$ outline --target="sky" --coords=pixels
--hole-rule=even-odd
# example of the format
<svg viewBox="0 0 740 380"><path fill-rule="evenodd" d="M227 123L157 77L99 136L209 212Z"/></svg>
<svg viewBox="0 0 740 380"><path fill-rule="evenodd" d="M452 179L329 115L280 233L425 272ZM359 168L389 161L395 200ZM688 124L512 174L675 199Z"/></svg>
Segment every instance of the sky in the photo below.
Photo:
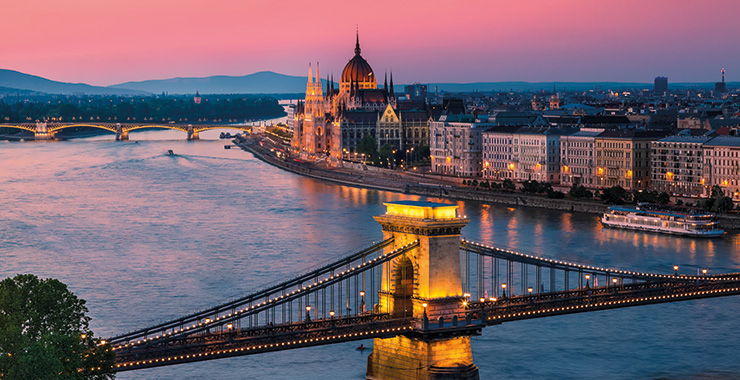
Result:
<svg viewBox="0 0 740 380"><path fill-rule="evenodd" d="M714 82L720 79L720 69L726 67L728 81L740 81L740 52L738 48L740 0L397 0L393 1L317 0L27 0L2 2L0 16L0 67L60 81L104 85L140 80L219 75L244 75L265 70L291 75L306 75L309 62L320 62L322 77L332 72L337 79L353 52L357 28L363 54L378 75L391 70L397 83L524 81L587 81L651 82L655 76L668 76L670 82Z"/></svg>

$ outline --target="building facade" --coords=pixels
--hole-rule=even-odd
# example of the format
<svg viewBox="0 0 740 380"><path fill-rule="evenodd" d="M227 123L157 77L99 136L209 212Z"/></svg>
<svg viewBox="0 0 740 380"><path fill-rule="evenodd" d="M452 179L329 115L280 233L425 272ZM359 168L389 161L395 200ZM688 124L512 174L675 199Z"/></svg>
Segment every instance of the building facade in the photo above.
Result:
<svg viewBox="0 0 740 380"><path fill-rule="evenodd" d="M653 190L675 194L698 196L706 193L705 188L706 180L703 173L704 144L711 140L711 137L704 136L676 135L653 141L651 145L651 186Z"/></svg>
<svg viewBox="0 0 740 380"><path fill-rule="evenodd" d="M609 130L601 133L595 139L595 157L596 161L595 186L601 188L620 186L629 191L649 188L651 171L650 164L651 142L665 137L666 133L655 131L627 130Z"/></svg>
<svg viewBox="0 0 740 380"><path fill-rule="evenodd" d="M711 195L711 189L714 185L721 187L726 196L732 197L734 201L740 201L740 137L734 136L716 136L703 145L704 165L703 171L706 195Z"/></svg>
<svg viewBox="0 0 740 380"><path fill-rule="evenodd" d="M560 159L561 168L560 181L561 185L567 186L580 185L591 188L595 185L594 175L595 163L595 141L597 136L605 130L594 128L592 129L583 129L571 135L565 135L561 137L560 148L561 152Z"/></svg>
<svg viewBox="0 0 740 380"><path fill-rule="evenodd" d="M378 88L376 76L368 62L362 57L358 35L353 56L343 69L338 89L334 87L333 78L327 77L325 91L322 87L318 64L316 68L315 79L310 64L305 100L298 104L293 118L294 132L291 147L303 157L317 159L328 156L330 162L336 163L355 154L359 142L367 135L375 139L379 147L387 144L396 149L406 149L428 144L429 118L427 110L398 110L393 83L393 75L385 77L383 88Z"/></svg>
<svg viewBox="0 0 740 380"><path fill-rule="evenodd" d="M468 114L441 115L438 121L432 121L430 127L430 144L431 166L432 172L445 175L469 177L482 177L482 134L486 128L492 126L488 121L487 116L478 117Z"/></svg>

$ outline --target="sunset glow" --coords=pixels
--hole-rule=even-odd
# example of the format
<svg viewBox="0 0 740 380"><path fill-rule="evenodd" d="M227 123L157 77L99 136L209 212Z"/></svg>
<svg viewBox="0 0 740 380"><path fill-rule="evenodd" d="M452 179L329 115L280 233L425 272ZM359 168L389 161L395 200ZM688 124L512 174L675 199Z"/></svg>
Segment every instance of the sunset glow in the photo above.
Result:
<svg viewBox="0 0 740 380"><path fill-rule="evenodd" d="M729 82L740 70L740 51L731 45L740 4L732 0L688 1L636 1L607 2L579 0L557 1L489 1L469 0L460 3L434 0L393 2L287 1L167 1L32 0L5 3L0 18L1 67L63 81L107 85L133 80L159 79L180 76L243 75L266 70L293 75L305 75L308 61L321 61L323 73L338 73L352 54L355 30L358 26L364 55L377 71L392 70L401 82L550 81L617 81L650 82L655 75L666 75L674 82L718 81L720 68L726 67Z"/></svg>

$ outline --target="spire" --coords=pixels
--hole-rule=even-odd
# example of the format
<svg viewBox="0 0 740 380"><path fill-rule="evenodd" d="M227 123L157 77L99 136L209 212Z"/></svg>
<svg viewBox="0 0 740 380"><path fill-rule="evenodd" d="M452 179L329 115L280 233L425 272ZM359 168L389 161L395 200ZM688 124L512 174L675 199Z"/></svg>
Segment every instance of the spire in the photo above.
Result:
<svg viewBox="0 0 740 380"><path fill-rule="evenodd" d="M333 74L332 72L331 79L331 94L334 94L334 89L335 91L334 85Z"/></svg>
<svg viewBox="0 0 740 380"><path fill-rule="evenodd" d="M317 60L316 78L316 87L321 88L320 81L321 80L320 77L319 67L319 63Z"/></svg>
<svg viewBox="0 0 740 380"><path fill-rule="evenodd" d="M356 55L360 55L361 51L359 43L359 30L357 29L356 39L355 54Z"/></svg>
<svg viewBox="0 0 740 380"><path fill-rule="evenodd" d="M329 76L327 73L326 87L327 85L325 96L327 99L330 96L331 92L330 85Z"/></svg>
<svg viewBox="0 0 740 380"><path fill-rule="evenodd" d="M726 82L725 81L725 70L726 69L722 68L722 83Z"/></svg>
<svg viewBox="0 0 740 380"><path fill-rule="evenodd" d="M388 86L388 75L386 71L385 76L384 85L384 89L385 89L387 93L389 89Z"/></svg>
<svg viewBox="0 0 740 380"><path fill-rule="evenodd" d="M393 83L393 77L392 72L391 70L390 79L390 92L389 96L393 98L395 98L395 95Z"/></svg>
<svg viewBox="0 0 740 380"><path fill-rule="evenodd" d="M312 92L314 83L312 73L311 63L309 63L308 77L307 86L307 96L309 92Z"/></svg>

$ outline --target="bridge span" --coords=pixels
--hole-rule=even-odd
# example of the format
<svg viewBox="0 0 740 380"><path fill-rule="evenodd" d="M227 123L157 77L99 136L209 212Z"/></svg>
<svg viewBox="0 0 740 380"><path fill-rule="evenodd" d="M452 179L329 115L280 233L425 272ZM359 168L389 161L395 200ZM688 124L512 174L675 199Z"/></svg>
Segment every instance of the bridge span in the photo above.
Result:
<svg viewBox="0 0 740 380"><path fill-rule="evenodd" d="M223 124L183 124L179 123L171 124L122 123L78 122L72 122L68 123L58 122L49 123L43 122L36 122L34 123L6 124L0 124L0 127L10 128L33 132L35 140L53 140L58 132L65 129L79 127L83 127L99 129L114 133L117 141L122 141L129 140L129 133L136 130L153 129L167 129L181 131L187 133L187 140L198 140L200 132L217 129L230 129L247 132L252 132L252 126L245 125Z"/></svg>
<svg viewBox="0 0 740 380"><path fill-rule="evenodd" d="M653 273L640 272L586 265L543 257L461 239L460 232L469 220L456 214L457 205L423 202L402 201L387 203L387 213L375 218L383 229L383 241L304 274L238 299L173 320L110 338L107 342L116 354L116 371L124 371L374 338L373 351L368 358L367 379L479 379L478 370L472 359L470 337L481 333L487 327L519 320L740 294L740 273L691 275Z"/></svg>

